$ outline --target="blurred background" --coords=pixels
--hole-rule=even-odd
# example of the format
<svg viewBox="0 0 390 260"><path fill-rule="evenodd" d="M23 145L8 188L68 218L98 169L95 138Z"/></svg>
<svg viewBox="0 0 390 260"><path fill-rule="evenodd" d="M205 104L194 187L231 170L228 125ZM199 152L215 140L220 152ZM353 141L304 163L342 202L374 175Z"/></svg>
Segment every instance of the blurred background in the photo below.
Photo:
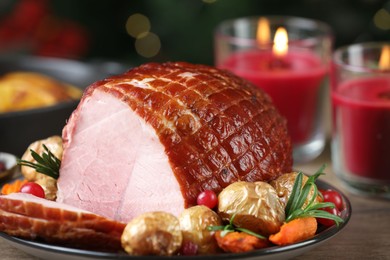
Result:
<svg viewBox="0 0 390 260"><path fill-rule="evenodd" d="M17 53L90 61L109 60L135 65L150 61L175 61L179 60L197 63L213 64L213 31L217 24L223 20L242 16L261 15L286 15L313 18L327 23L333 28L335 37L335 47L363 41L390 41L390 0L226 0L82 0L0 0L0 54L7 55Z"/></svg>

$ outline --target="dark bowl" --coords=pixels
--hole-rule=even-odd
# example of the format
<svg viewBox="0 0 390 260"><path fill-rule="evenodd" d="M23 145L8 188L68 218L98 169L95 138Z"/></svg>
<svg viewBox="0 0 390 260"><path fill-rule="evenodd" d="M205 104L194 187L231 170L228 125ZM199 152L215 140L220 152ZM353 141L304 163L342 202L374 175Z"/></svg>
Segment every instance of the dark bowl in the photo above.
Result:
<svg viewBox="0 0 390 260"><path fill-rule="evenodd" d="M26 150L29 144L37 140L46 138L53 135L61 135L62 130L65 125L67 120L77 105L79 101L75 101L60 103L54 106L7 113L0 113L0 151L11 153L20 157ZM52 77L56 79L73 85L83 90L92 83L105 78L111 75L119 74L124 72L130 67L123 64L112 62L93 62L87 63L79 61L51 58L27 56L0 57L0 75L10 72L19 71L28 71L41 73Z"/></svg>

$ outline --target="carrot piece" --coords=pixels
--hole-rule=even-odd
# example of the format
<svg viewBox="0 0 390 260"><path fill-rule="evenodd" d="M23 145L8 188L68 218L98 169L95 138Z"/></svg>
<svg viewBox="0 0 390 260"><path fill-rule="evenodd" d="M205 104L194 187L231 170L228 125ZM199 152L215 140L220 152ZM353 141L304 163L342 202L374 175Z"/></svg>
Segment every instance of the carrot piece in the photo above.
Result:
<svg viewBox="0 0 390 260"><path fill-rule="evenodd" d="M1 190L1 194L6 195L12 193L19 192L21 187L26 183L29 182L25 179L22 180L18 179L11 183L4 184Z"/></svg>
<svg viewBox="0 0 390 260"><path fill-rule="evenodd" d="M218 246L226 252L230 252L235 253L251 251L257 249L268 247L270 244L267 239L261 239L252 235L242 232L230 232L221 237L221 229L215 233L215 236Z"/></svg>
<svg viewBox="0 0 390 260"><path fill-rule="evenodd" d="M269 240L273 243L277 245L287 245L296 243L310 238L314 236L316 232L317 228L317 220L313 217L306 217L302 218L298 218L291 221L283 224L279 232L275 234L269 235Z"/></svg>

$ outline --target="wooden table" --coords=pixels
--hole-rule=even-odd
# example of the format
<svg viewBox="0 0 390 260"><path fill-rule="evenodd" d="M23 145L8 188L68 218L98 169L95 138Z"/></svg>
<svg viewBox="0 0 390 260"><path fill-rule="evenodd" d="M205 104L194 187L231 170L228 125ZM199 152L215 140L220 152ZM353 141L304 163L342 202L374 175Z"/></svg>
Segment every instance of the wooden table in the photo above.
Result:
<svg viewBox="0 0 390 260"><path fill-rule="evenodd" d="M364 198L352 194L347 191L333 173L331 168L330 155L328 147L323 154L315 160L307 164L301 165L296 165L295 168L304 172L311 173L315 172L323 163L327 163L326 175L321 177L322 180L326 181L346 193L350 200L352 205L352 216L347 226L335 237L327 241L318 247L296 258L301 260L308 259L382 259L390 259L390 200L385 200ZM0 239L0 259L6 260L15 259L38 259L28 255L23 252L11 247L2 239Z"/></svg>
<svg viewBox="0 0 390 260"><path fill-rule="evenodd" d="M352 213L351 218L347 226L335 237L327 241L323 244L315 249L295 259L308 259L378 259L390 259L390 200L366 198L350 193L338 179L332 171L330 157L329 146L326 150L319 158L308 164L302 165L297 165L296 168L306 172L314 172L325 162L328 166L325 172L327 174L319 178L329 183L343 191L349 199L352 205Z"/></svg>

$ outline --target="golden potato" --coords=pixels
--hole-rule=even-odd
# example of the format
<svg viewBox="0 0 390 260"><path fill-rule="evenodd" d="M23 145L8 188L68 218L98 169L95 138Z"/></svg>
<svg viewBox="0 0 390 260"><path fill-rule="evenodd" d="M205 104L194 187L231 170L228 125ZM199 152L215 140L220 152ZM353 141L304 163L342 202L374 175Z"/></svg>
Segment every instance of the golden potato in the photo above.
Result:
<svg viewBox="0 0 390 260"><path fill-rule="evenodd" d="M169 213L163 212L150 212L141 215L133 219L127 224L121 237L122 246L126 252L132 255L174 255L181 247L183 238L178 218Z"/></svg>
<svg viewBox="0 0 390 260"><path fill-rule="evenodd" d="M274 187L277 193L277 194L285 208L293 188L295 181L296 178L298 174L297 172L292 172L290 173L286 173L280 176L276 179L270 182L270 185ZM303 203L303 208L307 206L312 197L314 192L313 187L310 191L308 196L304 204ZM303 175L302 182L302 187L306 182L308 178L306 175ZM320 197L317 197L315 201L316 202L320 202Z"/></svg>
<svg viewBox="0 0 390 260"><path fill-rule="evenodd" d="M218 226L222 225L221 219L217 213L207 207L202 205L191 207L186 209L181 213L179 217L180 227L182 231L183 237L183 242L190 242L198 246L198 254L212 254L216 253L220 251L216 241L214 237L215 232L207 229L210 226Z"/></svg>
<svg viewBox="0 0 390 260"><path fill-rule="evenodd" d="M224 221L228 221L235 215L233 223L236 227L245 228L265 236L271 234L278 232L285 219L284 207L276 193L275 189L269 184L265 182L234 182L221 191L218 197L219 200L218 209L219 214Z"/></svg>
<svg viewBox="0 0 390 260"><path fill-rule="evenodd" d="M63 152L62 139L60 136L53 136L46 139L39 140L29 145L26 151L23 155L21 159L27 161L31 162L36 163L35 159L32 157L30 149L34 151L40 155L44 152L43 144L59 159L61 160ZM45 192L45 198L51 200L55 200L57 191L57 180L51 177L41 173L37 172L34 168L26 166L21 166L21 173L28 181L35 182L42 186Z"/></svg>

